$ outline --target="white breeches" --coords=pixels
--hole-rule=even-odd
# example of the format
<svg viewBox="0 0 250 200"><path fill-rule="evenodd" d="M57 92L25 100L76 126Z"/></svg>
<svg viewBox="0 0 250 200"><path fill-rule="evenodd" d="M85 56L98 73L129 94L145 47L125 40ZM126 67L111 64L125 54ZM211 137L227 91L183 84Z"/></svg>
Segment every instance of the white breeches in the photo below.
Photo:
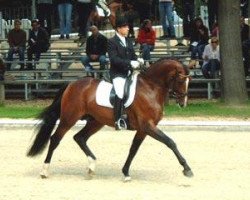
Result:
<svg viewBox="0 0 250 200"><path fill-rule="evenodd" d="M113 83L116 95L121 99L123 99L124 95L124 90L126 79L121 77L117 77L113 79Z"/></svg>

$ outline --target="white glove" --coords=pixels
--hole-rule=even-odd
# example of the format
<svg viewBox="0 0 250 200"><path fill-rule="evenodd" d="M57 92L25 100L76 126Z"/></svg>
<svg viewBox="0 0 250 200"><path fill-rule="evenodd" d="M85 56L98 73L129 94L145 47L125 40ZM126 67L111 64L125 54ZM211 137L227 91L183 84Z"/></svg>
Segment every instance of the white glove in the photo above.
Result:
<svg viewBox="0 0 250 200"><path fill-rule="evenodd" d="M142 58L138 58L137 60L140 64L141 65L145 64L144 63L144 59Z"/></svg>
<svg viewBox="0 0 250 200"><path fill-rule="evenodd" d="M130 63L133 69L139 68L140 64L138 61L131 61Z"/></svg>

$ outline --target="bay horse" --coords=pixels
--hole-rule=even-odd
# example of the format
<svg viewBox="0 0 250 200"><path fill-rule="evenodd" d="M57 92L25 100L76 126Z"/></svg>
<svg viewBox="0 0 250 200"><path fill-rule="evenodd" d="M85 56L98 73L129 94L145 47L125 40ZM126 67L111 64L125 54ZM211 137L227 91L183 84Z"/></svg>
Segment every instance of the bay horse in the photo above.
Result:
<svg viewBox="0 0 250 200"><path fill-rule="evenodd" d="M46 108L40 115L41 122L36 137L26 156L34 156L42 152L49 140L50 142L47 155L42 170L40 174L42 178L48 177L48 170L51 160L54 151L65 134L79 119L87 119L86 125L77 133L73 137L76 142L87 156L89 164L88 167L88 173L93 174L95 170L95 164L96 158L90 149L87 144L88 139L105 125L112 127L116 126L115 125L113 113L113 109L97 105L96 100L96 90L100 80L90 77L86 77L71 83L63 88L57 95L51 105ZM189 78L187 71L180 62L174 60L160 59L144 71L138 74L137 79L136 92L133 103L124 110L128 116L130 130L136 130L136 132L125 163L122 169L126 181L130 180L129 170L131 163L144 139L147 135L166 145L171 149L184 169L183 174L188 177L193 176L193 172L177 148L177 146L173 140L162 132L157 126L158 122L162 119L165 100L166 96L170 91L174 94L177 103L181 106L187 105L187 94ZM52 136L51 135L57 119L60 119L60 123Z"/></svg>

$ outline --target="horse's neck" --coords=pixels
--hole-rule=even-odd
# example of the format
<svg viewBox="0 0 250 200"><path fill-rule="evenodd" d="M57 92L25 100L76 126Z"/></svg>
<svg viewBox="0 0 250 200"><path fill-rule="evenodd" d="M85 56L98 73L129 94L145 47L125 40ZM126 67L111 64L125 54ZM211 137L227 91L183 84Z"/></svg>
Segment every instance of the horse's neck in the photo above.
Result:
<svg viewBox="0 0 250 200"><path fill-rule="evenodd" d="M170 71L166 70L162 70L156 66L151 68L150 68L146 71L145 76L147 77L156 84L160 86L158 87L164 87L164 89L167 85L166 83L168 82L168 78L170 75Z"/></svg>
<svg viewBox="0 0 250 200"><path fill-rule="evenodd" d="M143 91L147 94L154 94L154 95L156 98L154 103L156 103L156 102L161 105L163 105L165 101L166 97L168 94L169 89L161 84L157 79L151 79L153 78L146 76L148 75L140 75L138 79L141 81L138 81L142 83L141 86L142 87L146 89L146 91L145 92L142 88L142 92Z"/></svg>

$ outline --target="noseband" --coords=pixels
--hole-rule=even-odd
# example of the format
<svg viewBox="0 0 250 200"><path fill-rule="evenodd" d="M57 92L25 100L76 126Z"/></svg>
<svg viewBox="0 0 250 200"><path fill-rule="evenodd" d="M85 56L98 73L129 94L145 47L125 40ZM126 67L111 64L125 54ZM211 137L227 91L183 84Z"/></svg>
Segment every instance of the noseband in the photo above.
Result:
<svg viewBox="0 0 250 200"><path fill-rule="evenodd" d="M189 75L184 75L177 73L175 77L173 79L173 85L171 86L175 87L176 83L177 82L181 83L185 82L188 77L189 79ZM183 93L175 91L176 90L172 90L170 93L170 95L176 99L183 98L187 96L188 94L188 92ZM178 80L178 78L185 78L185 80Z"/></svg>

